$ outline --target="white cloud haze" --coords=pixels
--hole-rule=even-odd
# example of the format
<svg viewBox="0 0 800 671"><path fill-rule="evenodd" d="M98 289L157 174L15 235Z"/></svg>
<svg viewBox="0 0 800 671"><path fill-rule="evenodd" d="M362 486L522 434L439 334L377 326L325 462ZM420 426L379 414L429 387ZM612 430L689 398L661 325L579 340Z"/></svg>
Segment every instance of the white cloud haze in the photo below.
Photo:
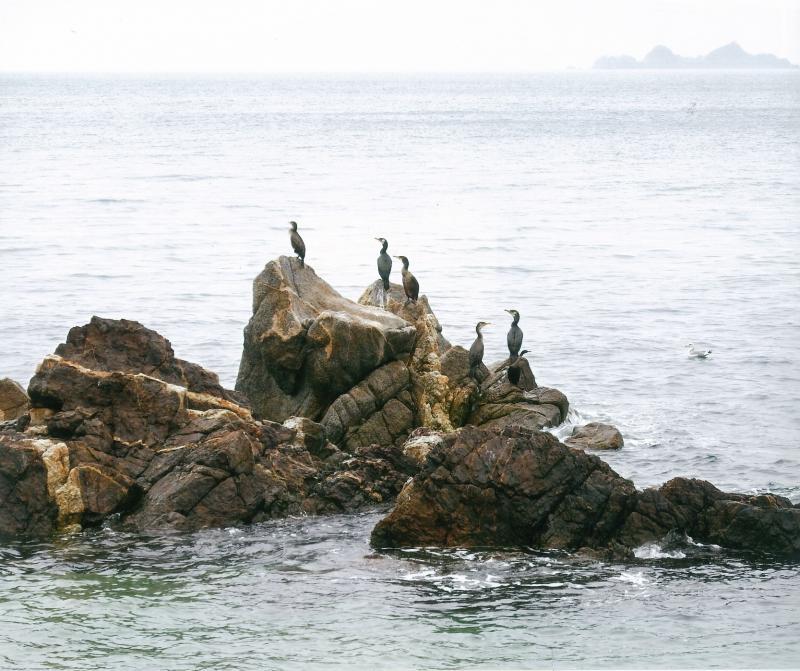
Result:
<svg viewBox="0 0 800 671"><path fill-rule="evenodd" d="M770 52L800 63L800 2L793 0L621 0L601 1L556 0L541 2L514 0L407 0L403 2L299 0L289 1L223 0L3 0L0 4L0 68L4 71L238 72L407 71L523 71L590 66L598 56L628 53L640 58L656 44L665 44L681 55L695 56L734 40L753 53Z"/></svg>

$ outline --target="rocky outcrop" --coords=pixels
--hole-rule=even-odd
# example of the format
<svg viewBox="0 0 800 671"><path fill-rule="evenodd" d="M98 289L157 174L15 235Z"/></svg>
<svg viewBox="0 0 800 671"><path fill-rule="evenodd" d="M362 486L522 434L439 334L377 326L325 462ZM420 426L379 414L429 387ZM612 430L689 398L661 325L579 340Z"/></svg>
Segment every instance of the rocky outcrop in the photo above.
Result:
<svg viewBox="0 0 800 671"><path fill-rule="evenodd" d="M2 378L0 381L0 422L13 420L17 419L26 413L29 407L29 399L22 386L9 378Z"/></svg>
<svg viewBox="0 0 800 671"><path fill-rule="evenodd" d="M723 493L704 481L676 479L659 488L640 491L592 454L562 444L550 434L511 427L498 431L467 427L446 437L428 453L423 469L402 489L394 509L373 529L372 544L377 547L442 546L517 546L601 552L615 556L629 556L632 548L674 532L686 533L698 540L738 549L756 548L790 554L800 553L800 510L785 499L769 495L757 497Z"/></svg>
<svg viewBox="0 0 800 671"><path fill-rule="evenodd" d="M479 370L480 386L470 377L467 351L447 342L426 298L407 304L399 286L371 285L357 304L343 298L308 268L283 257L267 265L254 284L254 315L247 327L237 393L223 388L214 373L175 357L168 340L134 321L93 318L89 324L71 330L66 342L40 364L26 394L11 388L21 403L11 409L19 418L0 423L0 534L41 534L109 523L133 529L192 529L248 523L286 515L350 511L397 498L396 508L373 530L374 545L488 545L557 548L625 558L639 544L678 532L727 547L797 554L800 550L800 508L774 495L750 496L721 492L708 482L677 478L658 489L638 490L594 455L562 443L539 429L564 422L570 404L560 391L539 386L526 361L518 387L507 382L507 360ZM567 440L586 449L621 445L621 435L607 425L586 425Z"/></svg>
<svg viewBox="0 0 800 671"><path fill-rule="evenodd" d="M343 511L393 498L410 475L413 464L396 448L393 454L373 445L345 453L328 440L325 427L307 418L294 417L281 424L253 419L250 409L220 395L196 391L135 370L134 361L145 361L151 374L153 358L131 345L125 355L97 352L98 369L87 366L92 362L78 350L59 349L81 362L54 355L44 358L30 384L30 424L24 433L8 422L0 428L0 534L39 534L98 525L113 517L121 525L137 529L162 528L186 529L246 523L291 514ZM160 339L139 325L126 327L125 332L142 329L138 342L145 350ZM209 373L184 362L184 370L194 367L197 380L213 380ZM117 362L126 370L107 370Z"/></svg>
<svg viewBox="0 0 800 671"><path fill-rule="evenodd" d="M596 422L592 422L580 427L575 427L571 436L564 441L566 445L585 449L612 450L621 449L624 445L624 441L622 435L618 429L612 425Z"/></svg>
<svg viewBox="0 0 800 671"><path fill-rule="evenodd" d="M469 374L469 358L466 349L451 345L442 334L442 328L424 294L416 303L407 301L402 287L393 283L387 292L378 279L365 290L357 304L341 297L308 266L301 268L295 260L284 257L269 263L254 282L253 316L245 331L245 345L236 389L248 396L257 416L277 422L298 414L323 424L332 443L347 451L373 444L400 445L414 428L422 426L447 433L469 422L491 426L518 424L537 428L558 424L566 416L567 401L558 391L538 388L526 361L520 389L507 382L504 367L493 375L483 366L478 377L484 380L482 392Z"/></svg>
<svg viewBox="0 0 800 671"><path fill-rule="evenodd" d="M394 361L405 361L411 353L416 335L414 327L404 320L384 310L355 303L344 298L316 274L310 266L301 267L296 259L282 257L267 264L253 283L253 315L244 331L244 346L236 388L249 399L256 414L262 418L280 422L296 414L319 422L336 398L357 386L374 371Z"/></svg>

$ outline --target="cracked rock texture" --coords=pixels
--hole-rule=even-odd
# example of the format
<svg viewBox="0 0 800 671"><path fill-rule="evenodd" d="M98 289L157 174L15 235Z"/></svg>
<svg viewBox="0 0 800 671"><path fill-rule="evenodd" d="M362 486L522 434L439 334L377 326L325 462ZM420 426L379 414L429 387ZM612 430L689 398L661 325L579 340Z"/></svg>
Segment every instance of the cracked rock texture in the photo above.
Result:
<svg viewBox="0 0 800 671"><path fill-rule="evenodd" d="M191 389L154 376L155 371L168 378L163 359L149 353L164 351L164 338L134 322L92 320L106 329L106 347L118 347L114 353L98 350L96 359L84 356L85 349L58 348L76 360L53 354L43 360L30 384L31 407L22 432L19 422L5 422L0 428L0 534L39 534L99 525L113 516L122 526L139 529L164 528L187 529L245 523L291 514L343 511L393 498L412 472L401 450L390 452L372 445L347 453L329 441L323 426L307 418L289 418L284 424L255 420L249 408L235 402L211 383L216 377L192 364L183 363L182 369L195 371L182 379L202 380ZM108 335L117 328L122 336L120 341ZM70 333L92 332L92 324ZM143 361L146 372L135 372Z"/></svg>
<svg viewBox="0 0 800 671"><path fill-rule="evenodd" d="M498 431L467 427L446 436L428 453L424 467L402 490L393 509L373 530L371 542L377 547L454 546L515 546L603 552L613 556L629 556L632 548L674 532L685 533L700 541L737 549L755 549L792 554L800 553L800 510L784 498L771 495L753 496L725 493L704 481L676 478L658 489L639 491L596 456L562 444L553 435L510 426Z"/></svg>

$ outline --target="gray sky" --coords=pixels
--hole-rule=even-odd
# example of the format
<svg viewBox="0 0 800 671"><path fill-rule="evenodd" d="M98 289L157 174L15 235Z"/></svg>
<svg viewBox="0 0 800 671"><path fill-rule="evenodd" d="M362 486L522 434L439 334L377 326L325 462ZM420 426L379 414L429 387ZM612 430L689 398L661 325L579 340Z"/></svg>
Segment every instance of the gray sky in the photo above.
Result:
<svg viewBox="0 0 800 671"><path fill-rule="evenodd" d="M800 64L800 0L549 0L545 1L499 0L409 0L385 2L377 0L0 0L0 71L239 72L368 71L519 71L589 67L598 56L627 53L640 58L656 44L665 44L681 55L695 56L734 40L752 53L771 52Z"/></svg>

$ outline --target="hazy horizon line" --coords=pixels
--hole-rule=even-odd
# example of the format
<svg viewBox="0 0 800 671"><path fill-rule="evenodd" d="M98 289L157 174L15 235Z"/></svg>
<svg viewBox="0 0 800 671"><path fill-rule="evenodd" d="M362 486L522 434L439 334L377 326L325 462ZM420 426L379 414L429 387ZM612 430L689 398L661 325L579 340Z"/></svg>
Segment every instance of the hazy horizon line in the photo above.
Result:
<svg viewBox="0 0 800 671"><path fill-rule="evenodd" d="M73 76L100 75L117 76L138 75L174 77L190 75L221 76L334 76L347 75L370 76L393 76L426 75L436 76L451 75L517 75L551 73L588 72L602 74L621 72L635 73L674 72L690 73L695 72L707 73L716 72L799 72L798 68L742 67L715 68L687 67L665 68L661 67L651 68L642 67L627 69L607 69L591 67L568 66L560 68L540 68L520 70L436 70L420 69L398 70L294 70L279 71L261 70L176 70L172 71L150 70L0 70L0 75L26 75Z"/></svg>

